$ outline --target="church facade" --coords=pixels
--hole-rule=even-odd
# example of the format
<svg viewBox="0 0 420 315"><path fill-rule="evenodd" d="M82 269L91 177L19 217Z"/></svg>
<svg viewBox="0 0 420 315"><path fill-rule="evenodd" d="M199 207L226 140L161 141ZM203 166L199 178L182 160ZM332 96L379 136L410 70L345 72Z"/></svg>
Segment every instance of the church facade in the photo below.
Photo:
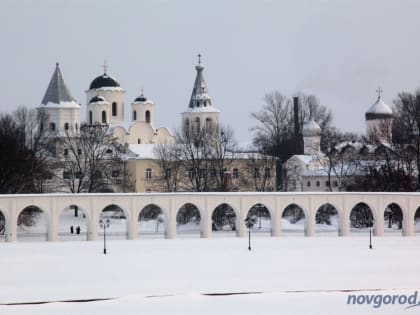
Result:
<svg viewBox="0 0 420 315"><path fill-rule="evenodd" d="M125 108L125 91L120 85L116 78L109 75L105 64L103 74L93 79L86 92L86 125L105 125L114 138L128 149L124 157L126 168L131 174L135 182L135 192L155 192L168 191L162 183L162 178L171 173L168 169L164 170L160 167L159 158L156 153L156 147L162 145L171 145L175 143L175 135L168 127L156 127L155 123L154 102L142 94L132 101L127 115ZM80 114L83 106L73 97L63 78L58 62L43 99L39 108L47 113L48 120L47 127L49 136L56 138L71 136L77 136L80 131L81 121ZM181 113L181 130L191 133L204 132L221 135L221 111L213 106L203 74L204 69L199 55L199 61L195 68L196 74L191 96L186 110ZM254 154L237 153L233 162L223 170L229 178L230 189L234 191L275 190L275 163L267 163L266 157L262 158ZM180 175L180 180L187 180L191 174L187 171ZM58 147L59 152L66 149Z"/></svg>

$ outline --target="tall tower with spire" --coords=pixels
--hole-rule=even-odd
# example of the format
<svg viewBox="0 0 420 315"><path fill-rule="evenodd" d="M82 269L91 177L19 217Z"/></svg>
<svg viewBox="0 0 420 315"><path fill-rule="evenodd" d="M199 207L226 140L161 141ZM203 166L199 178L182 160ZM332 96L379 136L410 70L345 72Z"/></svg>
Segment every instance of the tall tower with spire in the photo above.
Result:
<svg viewBox="0 0 420 315"><path fill-rule="evenodd" d="M196 76L191 96L187 110L182 113L182 122L183 130L189 133L194 132L198 133L199 131L204 130L210 132L215 132L220 133L220 110L212 106L211 98L208 93L207 85L204 79L203 73L204 68L201 62L201 53L198 56L198 63L195 68L196 70Z"/></svg>
<svg viewBox="0 0 420 315"><path fill-rule="evenodd" d="M366 134L368 138L372 141L382 143L392 143L392 130L393 114L392 110L388 105L384 103L381 97L382 90L379 87L376 91L378 95L377 101L368 109L365 115L366 125Z"/></svg>
<svg viewBox="0 0 420 315"><path fill-rule="evenodd" d="M72 95L70 91L65 83L59 67L59 63L57 61L56 67L40 106L37 108L44 110L48 116L48 129L50 134L55 135L63 135L68 132L73 133L78 133L80 126L80 106Z"/></svg>

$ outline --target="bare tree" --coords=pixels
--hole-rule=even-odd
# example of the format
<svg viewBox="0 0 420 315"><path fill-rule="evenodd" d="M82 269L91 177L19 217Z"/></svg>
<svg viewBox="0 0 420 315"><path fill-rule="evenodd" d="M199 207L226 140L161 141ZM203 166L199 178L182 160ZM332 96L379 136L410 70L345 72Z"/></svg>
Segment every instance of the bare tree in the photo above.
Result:
<svg viewBox="0 0 420 315"><path fill-rule="evenodd" d="M169 192L175 192L179 190L180 173L182 168L181 151L180 146L176 144L157 144L154 149L154 153L157 158L157 162L160 170L160 175L158 180L165 190Z"/></svg>
<svg viewBox="0 0 420 315"><path fill-rule="evenodd" d="M125 165L122 156L126 148L114 139L109 131L108 126L96 124L98 125L82 125L79 133L66 132L65 136L59 139L62 152L58 156L58 161L57 165L59 170L63 170L63 176L57 175L58 179L73 193L89 192L125 191L129 191L133 190L133 181L130 173L125 169Z"/></svg>
<svg viewBox="0 0 420 315"><path fill-rule="evenodd" d="M296 150L296 143L304 143L301 141L302 134L295 135L294 126L294 115L292 103L292 99L288 98L277 91L265 95L263 107L260 111L251 113L251 117L257 120L257 124L250 129L255 132L253 142L258 147L262 149L262 153L274 156L278 158L276 167L277 173L277 189L281 189L282 183L281 177L282 175L282 164L294 154L300 154ZM332 119L330 111L325 107L321 105L315 96L298 93L299 103L298 123L301 131L303 126L311 117L317 121L321 128L324 134L329 127Z"/></svg>

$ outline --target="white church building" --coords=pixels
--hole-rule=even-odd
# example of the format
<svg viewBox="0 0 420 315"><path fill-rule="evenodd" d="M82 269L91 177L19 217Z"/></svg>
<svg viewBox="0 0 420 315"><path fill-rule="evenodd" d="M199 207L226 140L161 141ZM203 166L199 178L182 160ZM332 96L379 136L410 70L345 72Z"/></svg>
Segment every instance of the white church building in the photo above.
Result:
<svg viewBox="0 0 420 315"><path fill-rule="evenodd" d="M128 118L125 117L125 90L120 85L116 79L108 75L104 65L104 73L93 80L86 92L86 114L88 124L101 124L108 125L114 136L118 138L121 143L126 144L147 144L170 143L174 141L174 137L171 131L166 127L155 128L154 123L154 104L152 100L146 98L143 94L136 98L131 104L131 112ZM50 134L58 136L66 134L67 132L78 133L80 126L80 112L82 105L78 103L72 95L64 80L58 62L43 99L39 108L42 108L48 115L48 126Z"/></svg>

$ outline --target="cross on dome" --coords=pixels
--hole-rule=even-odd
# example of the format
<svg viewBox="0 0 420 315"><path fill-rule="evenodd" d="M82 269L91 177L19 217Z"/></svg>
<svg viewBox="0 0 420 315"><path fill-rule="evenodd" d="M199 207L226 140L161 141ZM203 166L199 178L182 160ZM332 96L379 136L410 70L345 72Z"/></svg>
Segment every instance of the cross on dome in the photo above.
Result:
<svg viewBox="0 0 420 315"><path fill-rule="evenodd" d="M381 95L381 94L383 91L379 86L378 89L376 91L378 94L378 99L380 99Z"/></svg>
<svg viewBox="0 0 420 315"><path fill-rule="evenodd" d="M102 66L104 70L104 74L106 74L107 73L108 65L106 61L107 60L104 60L104 64Z"/></svg>

